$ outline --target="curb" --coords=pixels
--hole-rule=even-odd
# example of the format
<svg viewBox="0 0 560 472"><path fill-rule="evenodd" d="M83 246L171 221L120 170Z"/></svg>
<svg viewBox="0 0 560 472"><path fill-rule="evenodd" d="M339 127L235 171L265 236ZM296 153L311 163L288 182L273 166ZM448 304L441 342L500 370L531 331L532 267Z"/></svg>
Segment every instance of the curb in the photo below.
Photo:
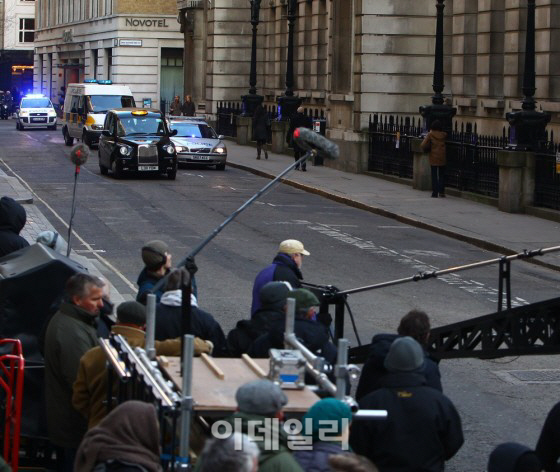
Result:
<svg viewBox="0 0 560 472"><path fill-rule="evenodd" d="M415 227L458 240L473 245L482 249L498 253L508 256L518 254L518 252L506 247L484 240L472 237L436 226L377 207L363 203L353 199L333 194L321 189L289 179L283 178L280 182L295 188L324 197L330 200L349 206L398 221L409 225ZM275 175L248 166L243 164L233 163L228 161L227 165L265 178L274 179ZM560 272L560 266L543 261L536 258L520 259L522 260L552 270Z"/></svg>

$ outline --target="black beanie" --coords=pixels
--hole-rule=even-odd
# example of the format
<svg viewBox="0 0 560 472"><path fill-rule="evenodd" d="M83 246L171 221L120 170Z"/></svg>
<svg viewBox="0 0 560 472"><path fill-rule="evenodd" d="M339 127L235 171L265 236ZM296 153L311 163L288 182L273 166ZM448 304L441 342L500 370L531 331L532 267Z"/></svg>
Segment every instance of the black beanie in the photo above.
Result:
<svg viewBox="0 0 560 472"><path fill-rule="evenodd" d="M261 308L276 310L282 310L286 304L286 301L289 289L285 282L269 282L262 287L259 293L259 297L261 304Z"/></svg>
<svg viewBox="0 0 560 472"><path fill-rule="evenodd" d="M142 248L141 253L142 259L147 269L155 271L161 267L165 264L167 259L165 254L168 252L168 248L167 244L162 241L158 240L154 240L145 244Z"/></svg>
<svg viewBox="0 0 560 472"><path fill-rule="evenodd" d="M141 326L145 325L146 321L146 310L145 306L140 303L136 301L127 301L120 304L117 309L117 316L118 322L123 323L132 324L136 325Z"/></svg>

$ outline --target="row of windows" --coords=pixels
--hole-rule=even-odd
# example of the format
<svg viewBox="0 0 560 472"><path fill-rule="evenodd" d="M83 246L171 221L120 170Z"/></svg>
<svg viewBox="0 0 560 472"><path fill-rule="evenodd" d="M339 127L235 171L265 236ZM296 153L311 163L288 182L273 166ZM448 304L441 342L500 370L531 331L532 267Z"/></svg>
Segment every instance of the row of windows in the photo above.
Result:
<svg viewBox="0 0 560 472"><path fill-rule="evenodd" d="M79 21L110 15L113 13L113 0L38 0L38 25L42 28L51 26Z"/></svg>

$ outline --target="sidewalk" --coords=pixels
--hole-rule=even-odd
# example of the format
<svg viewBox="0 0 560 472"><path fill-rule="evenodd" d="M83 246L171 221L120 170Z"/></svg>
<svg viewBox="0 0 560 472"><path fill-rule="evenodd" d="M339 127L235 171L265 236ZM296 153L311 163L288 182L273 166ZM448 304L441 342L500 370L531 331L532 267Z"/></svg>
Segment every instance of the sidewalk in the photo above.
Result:
<svg viewBox="0 0 560 472"><path fill-rule="evenodd" d="M9 196L22 204L26 211L27 217L26 223L20 235L26 239L30 244L34 244L38 235L43 231L48 230L56 231L50 222L34 203L33 196L20 182L16 177L9 176L0 169L0 196ZM96 275L104 278L109 285L111 299L116 306L126 298L122 296L112 284L108 277L111 272L96 259L91 259L76 253L72 250L71 253L71 258L87 268L90 274ZM66 235L59 234L59 238L64 239L64 249L63 253L66 254Z"/></svg>
<svg viewBox="0 0 560 472"><path fill-rule="evenodd" d="M367 175L342 172L323 166L314 166L308 163L307 172L293 171L284 178L287 184L363 210L392 218L405 223L470 243L488 250L507 255L547 247L560 246L560 223L528 215L503 213L494 207L450 195L445 198L431 198L431 192L415 190L410 186ZM228 141L228 165L271 178L275 177L290 164L294 162L293 157L286 155L269 153L269 159L256 160L256 149L250 145L244 146ZM560 270L560 251L531 259L555 270Z"/></svg>

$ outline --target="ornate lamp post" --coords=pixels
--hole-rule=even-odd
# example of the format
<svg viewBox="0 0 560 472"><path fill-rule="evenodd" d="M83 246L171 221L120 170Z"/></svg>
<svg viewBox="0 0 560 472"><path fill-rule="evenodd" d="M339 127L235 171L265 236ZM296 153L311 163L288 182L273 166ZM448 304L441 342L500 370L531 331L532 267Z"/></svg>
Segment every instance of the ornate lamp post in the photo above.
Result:
<svg viewBox="0 0 560 472"><path fill-rule="evenodd" d="M524 95L521 111L507 113L506 118L512 127L513 131L513 136L512 143L520 150L535 150L539 141L544 141L546 138L545 128L551 117L549 114L536 111L536 103L534 96L536 90L535 81L535 0L528 0L527 11L527 18L525 60L523 82L522 90Z"/></svg>
<svg viewBox="0 0 560 472"><path fill-rule="evenodd" d="M281 117L282 121L288 120L296 111L301 102L300 98L294 95L293 88L294 84L293 63L293 49L295 22L297 18L297 0L288 0L288 43L287 54L286 77L286 89L283 96L278 97L279 113Z"/></svg>
<svg viewBox="0 0 560 472"><path fill-rule="evenodd" d="M256 82L257 73L256 72L256 55L257 27L259 23L259 17L261 0L250 0L251 8L252 40L251 59L250 79L249 83L250 85L249 94L241 96L242 102L242 116L252 116L257 105L262 103L263 99L263 96L257 95Z"/></svg>
<svg viewBox="0 0 560 472"><path fill-rule="evenodd" d="M452 118L457 110L449 105L444 104L444 98L442 94L444 87L443 54L443 32L444 0L437 0L436 39L434 68L433 79L433 88L434 94L432 97L432 105L421 106L419 110L425 120L425 124L428 129L433 121L438 120L442 123L444 129L450 132L452 125Z"/></svg>

